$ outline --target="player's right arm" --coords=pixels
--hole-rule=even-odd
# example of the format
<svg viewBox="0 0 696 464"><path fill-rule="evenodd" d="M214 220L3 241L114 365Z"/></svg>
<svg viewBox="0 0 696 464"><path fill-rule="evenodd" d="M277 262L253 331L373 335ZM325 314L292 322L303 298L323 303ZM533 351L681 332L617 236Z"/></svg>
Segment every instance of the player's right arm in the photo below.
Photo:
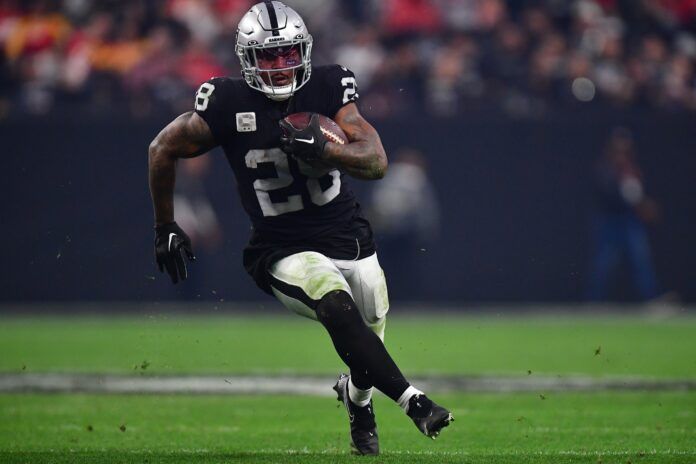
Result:
<svg viewBox="0 0 696 464"><path fill-rule="evenodd" d="M156 226L174 222L173 197L176 173L176 164L178 159L198 156L214 148L217 144L207 123L195 111L190 111L179 116L166 126L155 138L149 146L149 184L152 198Z"/></svg>
<svg viewBox="0 0 696 464"><path fill-rule="evenodd" d="M185 256L191 261L195 259L189 237L174 221L173 196L176 173L176 166L178 159L198 156L214 148L217 144L206 122L196 112L189 112L179 116L162 130L151 143L149 149L149 183L154 210L155 222L155 253L156 261L161 272L167 271L174 284L188 277Z"/></svg>

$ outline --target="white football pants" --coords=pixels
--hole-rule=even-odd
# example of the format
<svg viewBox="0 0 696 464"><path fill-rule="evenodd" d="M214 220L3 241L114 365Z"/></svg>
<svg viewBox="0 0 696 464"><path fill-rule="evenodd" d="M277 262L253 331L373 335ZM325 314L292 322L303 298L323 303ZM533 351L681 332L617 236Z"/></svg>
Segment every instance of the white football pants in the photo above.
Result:
<svg viewBox="0 0 696 464"><path fill-rule="evenodd" d="M318 252L301 252L279 260L271 266L270 273L273 278L271 287L274 294L286 307L303 316L318 320L314 309L323 296L332 291L341 290L350 294L357 305L366 324L384 341L386 317L389 307L387 288L384 273L379 264L376 253L362 260L343 260L331 259Z"/></svg>

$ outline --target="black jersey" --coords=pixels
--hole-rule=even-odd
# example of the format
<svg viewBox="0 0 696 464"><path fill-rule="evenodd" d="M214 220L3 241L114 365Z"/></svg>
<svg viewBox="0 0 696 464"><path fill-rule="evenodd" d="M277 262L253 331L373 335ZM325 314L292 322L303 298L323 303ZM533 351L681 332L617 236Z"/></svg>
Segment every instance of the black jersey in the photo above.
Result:
<svg viewBox="0 0 696 464"><path fill-rule="evenodd" d="M362 215L358 204L342 173L336 169L317 169L283 152L279 147L280 131L279 120L289 114L301 112L315 112L333 118L344 105L356 101L358 95L354 74L344 67L334 65L314 68L310 80L289 99L281 102L273 101L260 92L250 88L242 78L214 78L201 85L196 95L195 110L207 123L217 143L222 146L236 178L238 191L244 208L252 221L253 233L244 257L245 266L264 290L269 291L266 279L266 268L276 260L299 251L318 251L334 259L358 259L374 253L374 245L369 225Z"/></svg>

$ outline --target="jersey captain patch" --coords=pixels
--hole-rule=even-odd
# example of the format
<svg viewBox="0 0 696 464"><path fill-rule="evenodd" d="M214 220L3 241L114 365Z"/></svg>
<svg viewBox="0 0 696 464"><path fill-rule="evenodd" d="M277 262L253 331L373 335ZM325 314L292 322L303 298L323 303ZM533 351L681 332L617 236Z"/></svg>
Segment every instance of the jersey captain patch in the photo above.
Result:
<svg viewBox="0 0 696 464"><path fill-rule="evenodd" d="M256 118L256 114L253 112L243 112L241 113L236 113L236 126L238 132L253 132L257 130Z"/></svg>

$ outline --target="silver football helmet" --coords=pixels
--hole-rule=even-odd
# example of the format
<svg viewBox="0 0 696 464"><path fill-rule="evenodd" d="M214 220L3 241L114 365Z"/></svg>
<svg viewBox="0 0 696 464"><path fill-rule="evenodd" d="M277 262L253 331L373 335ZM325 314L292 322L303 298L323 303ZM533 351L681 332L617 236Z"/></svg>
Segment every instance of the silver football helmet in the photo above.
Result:
<svg viewBox="0 0 696 464"><path fill-rule="evenodd" d="M236 38L236 53L240 60L244 79L251 88L261 91L273 100L286 100L307 83L311 75L311 58L312 39L301 16L295 11L279 1L264 1L253 6L241 19L238 26ZM281 75L286 71L292 71L292 79Z"/></svg>

